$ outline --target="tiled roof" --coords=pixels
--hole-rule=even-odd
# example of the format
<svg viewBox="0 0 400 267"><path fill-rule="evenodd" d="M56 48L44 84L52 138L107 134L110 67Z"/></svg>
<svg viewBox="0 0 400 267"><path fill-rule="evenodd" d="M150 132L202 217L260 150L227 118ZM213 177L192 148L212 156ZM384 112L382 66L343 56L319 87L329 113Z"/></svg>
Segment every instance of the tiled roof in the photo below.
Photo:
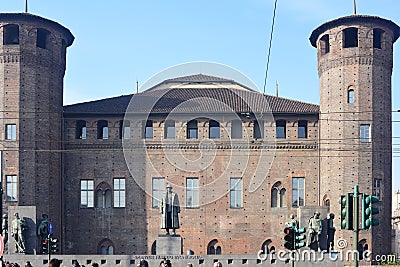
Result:
<svg viewBox="0 0 400 267"><path fill-rule="evenodd" d="M277 97L266 95L251 91L233 89L221 87L217 88L196 88L197 89L189 88L177 88L157 90L149 90L133 95L125 95L117 97L65 106L64 113L71 114L75 113L100 114L124 114L129 106L129 112L147 113L151 110L152 113L169 113L173 112L180 113L230 113L234 112L239 113L264 112L281 113L318 113L320 109L318 105Z"/></svg>
<svg viewBox="0 0 400 267"><path fill-rule="evenodd" d="M229 82L233 83L235 81L228 79L208 75L200 74L194 74L196 75L192 75L174 78L163 81L167 83L170 82L214 82Z"/></svg>

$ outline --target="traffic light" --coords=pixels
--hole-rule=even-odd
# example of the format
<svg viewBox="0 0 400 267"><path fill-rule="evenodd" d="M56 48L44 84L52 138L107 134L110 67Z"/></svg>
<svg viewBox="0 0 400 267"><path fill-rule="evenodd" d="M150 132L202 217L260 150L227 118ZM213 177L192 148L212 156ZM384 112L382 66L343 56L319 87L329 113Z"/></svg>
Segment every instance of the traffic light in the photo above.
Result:
<svg viewBox="0 0 400 267"><path fill-rule="evenodd" d="M341 195L340 198L340 214L339 214L341 219L340 224L340 228L343 229L349 230L353 230L353 196L350 192L345 195Z"/></svg>
<svg viewBox="0 0 400 267"><path fill-rule="evenodd" d="M52 253L57 253L59 250L59 239L57 238L50 238L50 249Z"/></svg>
<svg viewBox="0 0 400 267"><path fill-rule="evenodd" d="M379 223L378 219L373 218L373 215L375 215L379 213L379 209L375 207L373 207L373 204L379 202L378 198L374 196L366 194L362 194L362 208L361 206L362 214L362 224L361 229L369 229L374 226L379 225Z"/></svg>
<svg viewBox="0 0 400 267"><path fill-rule="evenodd" d="M305 242L302 241L306 239L306 238L305 234L306 230L305 228L296 228L295 231L295 249L298 249L304 247L306 245Z"/></svg>
<svg viewBox="0 0 400 267"><path fill-rule="evenodd" d="M42 254L48 254L49 250L48 249L48 244L49 240L48 239L44 239L42 242L41 246L42 252Z"/></svg>
<svg viewBox="0 0 400 267"><path fill-rule="evenodd" d="M284 242L284 247L289 250L294 250L295 248L295 229L291 227L285 227L284 229L285 237L284 235L285 244Z"/></svg>

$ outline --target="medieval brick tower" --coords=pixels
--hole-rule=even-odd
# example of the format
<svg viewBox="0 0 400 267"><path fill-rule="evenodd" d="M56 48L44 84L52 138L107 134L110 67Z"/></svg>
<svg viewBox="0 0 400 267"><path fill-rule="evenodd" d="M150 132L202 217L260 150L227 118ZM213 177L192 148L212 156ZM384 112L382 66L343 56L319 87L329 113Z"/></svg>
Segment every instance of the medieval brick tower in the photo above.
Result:
<svg viewBox="0 0 400 267"><path fill-rule="evenodd" d="M333 20L326 23L314 30L310 38L311 44L318 49L318 72L320 79L320 195L321 205L330 205L332 212L340 210L339 200L340 196L348 192L353 192L353 186L359 184L359 192L375 195L380 199L378 205L380 212L378 217L380 224L371 230L360 231L359 247L371 249L374 254L385 254L390 253L390 245L391 229L390 225L391 209L392 166L391 155L392 136L391 117L391 80L393 64L393 44L398 39L400 32L400 27L391 21L377 17L354 15ZM345 238L351 246L352 242L353 231L343 230L336 233L336 238Z"/></svg>
<svg viewBox="0 0 400 267"><path fill-rule="evenodd" d="M2 180L5 190L3 197L6 211L10 206L36 206L37 219L45 212L56 225L56 235L60 236L61 225L62 207L61 191L62 181L62 158L61 153L62 139L63 80L66 67L66 48L73 43L74 38L70 31L57 23L28 13L1 13L0 18L0 111L0 125L1 129L0 148L2 152Z"/></svg>

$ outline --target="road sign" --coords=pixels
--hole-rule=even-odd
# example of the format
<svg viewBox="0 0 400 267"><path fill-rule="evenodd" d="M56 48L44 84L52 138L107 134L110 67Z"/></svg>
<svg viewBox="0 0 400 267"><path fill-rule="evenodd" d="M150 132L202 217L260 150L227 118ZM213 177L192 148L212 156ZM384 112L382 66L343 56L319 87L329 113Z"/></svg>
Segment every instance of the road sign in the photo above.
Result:
<svg viewBox="0 0 400 267"><path fill-rule="evenodd" d="M2 236L0 234L0 257L2 257L4 249L4 241Z"/></svg>
<svg viewBox="0 0 400 267"><path fill-rule="evenodd" d="M54 230L54 224L52 222L48 222L48 232L49 234L53 234Z"/></svg>

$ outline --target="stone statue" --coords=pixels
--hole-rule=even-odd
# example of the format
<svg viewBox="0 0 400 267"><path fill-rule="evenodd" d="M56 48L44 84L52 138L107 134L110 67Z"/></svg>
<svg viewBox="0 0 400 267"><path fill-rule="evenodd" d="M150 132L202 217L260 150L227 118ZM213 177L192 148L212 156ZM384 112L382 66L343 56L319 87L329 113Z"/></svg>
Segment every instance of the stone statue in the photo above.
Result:
<svg viewBox="0 0 400 267"><path fill-rule="evenodd" d="M25 253L26 251L25 231L26 229L27 231L27 225L25 221L25 220L20 218L18 213L13 214L15 217L11 224L11 234L15 241L16 251L16 253Z"/></svg>
<svg viewBox="0 0 400 267"><path fill-rule="evenodd" d="M4 245L4 252L6 252L8 247L7 245L8 241L8 218L7 214L3 214L2 225L2 234Z"/></svg>
<svg viewBox="0 0 400 267"><path fill-rule="evenodd" d="M169 230L172 229L173 231L173 235L177 235L175 230L180 228L179 221L178 213L180 213L180 206L178 196L176 193L172 192L172 187L171 185L167 185L167 192L163 194L160 205L160 211L162 215L161 224L161 229L166 229L166 234L169 235Z"/></svg>
<svg viewBox="0 0 400 267"><path fill-rule="evenodd" d="M309 223L307 233L307 246L311 248L316 244L318 248L314 249L320 251L320 235L322 231L322 222L320 218L320 214L317 210L314 214L314 216L309 219Z"/></svg>
<svg viewBox="0 0 400 267"><path fill-rule="evenodd" d="M42 218L38 224L37 231L37 236L41 237L41 241L48 239L48 234L49 236L48 229L48 215L46 214L42 214Z"/></svg>
<svg viewBox="0 0 400 267"><path fill-rule="evenodd" d="M334 249L334 237L336 229L335 230L333 219L334 221L334 217L335 217L333 213L330 213L329 216L328 221L327 238L328 246L328 250L333 251Z"/></svg>

